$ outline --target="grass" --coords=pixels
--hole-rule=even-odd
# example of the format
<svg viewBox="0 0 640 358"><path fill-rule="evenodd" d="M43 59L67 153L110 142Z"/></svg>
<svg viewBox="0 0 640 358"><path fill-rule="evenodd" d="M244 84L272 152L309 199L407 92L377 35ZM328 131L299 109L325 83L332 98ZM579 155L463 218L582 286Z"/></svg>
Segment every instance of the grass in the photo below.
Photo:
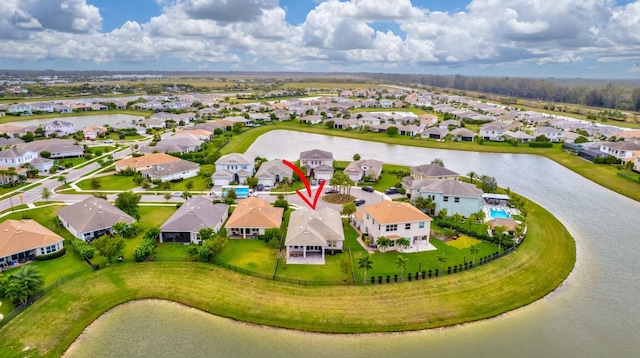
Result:
<svg viewBox="0 0 640 358"><path fill-rule="evenodd" d="M0 315L6 316L9 313L14 309L15 309L15 305L8 299L0 297Z"/></svg>
<svg viewBox="0 0 640 358"><path fill-rule="evenodd" d="M205 178L198 175L198 176L182 180L182 181L171 183L170 191L178 191L182 192L187 190L187 182L192 182L193 184L191 191L200 191L205 192L209 190L209 184L212 182L210 177ZM155 188L149 189L153 191L158 191L162 188L157 187Z"/></svg>
<svg viewBox="0 0 640 358"><path fill-rule="evenodd" d="M542 155L550 159L582 176L629 198L640 201L640 182L637 183L616 175L618 170L614 167L594 164L562 150L560 145L555 144L553 148L533 148L526 146L514 147L510 145L481 145L475 142L457 142L451 141L437 142L398 136L390 137L386 134L357 131L332 130L321 127L313 127L287 122L278 122L271 125L262 126L250 129L237 136L232 137L230 143L221 150L222 154L237 152L242 153L246 151L256 138L263 134L272 130L288 130L364 140L392 144L431 148L469 151Z"/></svg>
<svg viewBox="0 0 640 358"><path fill-rule="evenodd" d="M18 184L14 186L0 186L0 195L3 195L17 190L21 190L25 188L27 186L33 185L34 184L27 182L23 182L25 183Z"/></svg>
<svg viewBox="0 0 640 358"><path fill-rule="evenodd" d="M273 274L278 250L269 248L263 241L251 239L230 239L228 248L221 254L219 260L228 264L256 272L268 274Z"/></svg>
<svg viewBox="0 0 640 358"><path fill-rule="evenodd" d="M133 189L139 186L133 181L133 176L108 175L110 176L95 177L95 179L100 183L100 188L97 190L124 190ZM76 184L80 189L87 190L94 190L91 186L91 182L94 178L90 178L81 181Z"/></svg>
<svg viewBox="0 0 640 358"><path fill-rule="evenodd" d="M445 244L449 246L454 247L458 249L466 249L474 245L478 245L483 241L464 235L459 235L457 239L446 242Z"/></svg>

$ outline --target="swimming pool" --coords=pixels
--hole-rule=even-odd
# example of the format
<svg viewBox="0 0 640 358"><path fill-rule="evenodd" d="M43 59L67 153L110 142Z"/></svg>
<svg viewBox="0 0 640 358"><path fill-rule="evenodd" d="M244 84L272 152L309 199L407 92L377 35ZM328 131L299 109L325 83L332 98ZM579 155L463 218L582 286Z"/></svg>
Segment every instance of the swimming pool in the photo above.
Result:
<svg viewBox="0 0 640 358"><path fill-rule="evenodd" d="M490 214L493 219L494 219L502 218L507 219L512 217L503 209L490 209Z"/></svg>

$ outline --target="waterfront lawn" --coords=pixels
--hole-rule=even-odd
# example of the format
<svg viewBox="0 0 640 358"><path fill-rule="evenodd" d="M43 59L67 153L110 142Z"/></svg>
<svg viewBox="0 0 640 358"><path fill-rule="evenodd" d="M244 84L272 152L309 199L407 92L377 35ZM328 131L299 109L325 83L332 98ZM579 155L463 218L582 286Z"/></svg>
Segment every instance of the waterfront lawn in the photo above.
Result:
<svg viewBox="0 0 640 358"><path fill-rule="evenodd" d="M187 248L190 246L183 243L158 243L155 251L154 258L161 261L188 261L189 257L187 253Z"/></svg>
<svg viewBox="0 0 640 358"><path fill-rule="evenodd" d="M0 297L0 315L5 316L9 313L14 309L15 309L15 305L8 299L3 297Z"/></svg>
<svg viewBox="0 0 640 358"><path fill-rule="evenodd" d="M229 239L229 245L221 255L219 261L248 270L265 274L273 274L275 267L277 254L277 250L269 248L263 241L255 239Z"/></svg>
<svg viewBox="0 0 640 358"><path fill-rule="evenodd" d="M393 251L382 253L377 251L369 256L373 262L372 269L367 271L367 281L372 276L383 276L384 281L389 274L392 279L395 274L400 275L400 271L395 262L399 255L409 259L408 266L403 275L405 280L408 272L415 273L419 268L423 271L426 271L440 269L440 264L436 256L445 255L447 259L446 263L442 263L442 268L446 273L447 267L462 264L472 261L472 257L468 249L460 249L448 245L437 239L431 239L430 243L435 246L437 250L428 251L416 253L404 253ZM498 251L497 245L482 242L476 246L481 251L476 256L476 261L481 257L490 255ZM358 256L354 256L354 268L357 280L363 280L363 270L358 268Z"/></svg>
<svg viewBox="0 0 640 358"><path fill-rule="evenodd" d="M482 242L481 240L464 235L461 234L454 240L449 241L445 243L446 245L454 247L462 250L478 244Z"/></svg>
<svg viewBox="0 0 640 358"><path fill-rule="evenodd" d="M133 189L139 186L133 181L133 176L109 175L107 176L96 177L96 179L100 184L100 190L126 190ZM91 182L93 178L88 178L77 183L77 185L80 189L89 191L93 190L91 187Z"/></svg>

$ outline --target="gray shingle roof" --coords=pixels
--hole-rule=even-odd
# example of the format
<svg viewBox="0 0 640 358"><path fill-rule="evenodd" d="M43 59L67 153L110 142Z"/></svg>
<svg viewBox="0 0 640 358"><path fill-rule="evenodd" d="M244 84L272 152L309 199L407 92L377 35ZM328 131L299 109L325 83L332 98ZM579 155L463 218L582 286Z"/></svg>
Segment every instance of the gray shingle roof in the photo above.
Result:
<svg viewBox="0 0 640 358"><path fill-rule="evenodd" d="M293 170L282 162L282 160L278 159L273 159L275 160L268 161L261 164L260 167L256 173L255 177L264 177L275 178L276 175L278 175L282 178L291 178L293 174Z"/></svg>
<svg viewBox="0 0 640 358"><path fill-rule="evenodd" d="M141 173L146 174L152 177L160 177L185 171L194 169L199 168L199 164L183 160L178 161L172 162L154 166L148 169L142 170Z"/></svg>
<svg viewBox="0 0 640 358"><path fill-rule="evenodd" d="M225 204L213 204L211 200L203 197L193 197L183 204L161 227L161 231L182 232L197 232L203 228L213 228L227 217L228 210L229 206Z"/></svg>
<svg viewBox="0 0 640 358"><path fill-rule="evenodd" d="M413 173L421 174L422 175L428 177L454 176L460 175L455 172L445 168L437 164L427 164L425 165L416 166L411 168Z"/></svg>
<svg viewBox="0 0 640 358"><path fill-rule="evenodd" d="M80 233L107 228L111 227L115 224L119 222L131 223L136 221L135 219L103 199L93 197L89 197L83 201L69 206L64 207L58 210L58 215L71 226Z"/></svg>
<svg viewBox="0 0 640 358"><path fill-rule="evenodd" d="M333 160L333 154L330 152L318 149L313 149L308 151L304 151L300 153L300 159L316 159L321 160L326 159Z"/></svg>
<svg viewBox="0 0 640 358"><path fill-rule="evenodd" d="M483 192L474 185L456 180L440 179L428 183L424 186L420 188L420 192L433 193L441 193L444 195L462 197L481 198L483 193Z"/></svg>
<svg viewBox="0 0 640 358"><path fill-rule="evenodd" d="M327 246L327 240L340 241L344 241L344 232L341 217L339 212L328 207L310 212L305 209L300 209L295 211L291 214L285 242L285 246Z"/></svg>

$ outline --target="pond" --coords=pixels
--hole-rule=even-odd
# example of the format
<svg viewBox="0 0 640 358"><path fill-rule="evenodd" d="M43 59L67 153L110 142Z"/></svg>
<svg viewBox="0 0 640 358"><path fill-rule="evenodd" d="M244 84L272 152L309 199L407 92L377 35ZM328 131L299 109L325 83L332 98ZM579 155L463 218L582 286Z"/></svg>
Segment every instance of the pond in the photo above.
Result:
<svg viewBox="0 0 640 358"><path fill-rule="evenodd" d="M640 260L636 257L640 251L640 204L600 186L545 158L531 155L497 154L427 149L385 144L294 132L272 131L260 137L248 150L248 155L295 160L301 151L317 148L333 151L335 159L348 160L357 152L364 158L374 158L387 162L411 165L428 163L434 158L441 158L447 167L462 174L472 171L496 177L499 185L510 188L544 206L564 223L576 239L578 257L574 271L560 288L543 299L523 308L489 320L448 328L409 333L362 335L324 335L269 328L240 323L216 317L172 303L160 301L142 301L114 309L93 324L74 346L69 357L83 357L89 352L101 352L102 357L113 351L115 356L150 356L173 352L187 356L250 357L260 356L351 357L578 357L636 357L640 349L640 279Z"/></svg>
<svg viewBox="0 0 640 358"><path fill-rule="evenodd" d="M62 116L58 118L31 119L5 123L23 127L30 126L37 126L56 120L60 120L72 123L78 131L87 126L96 125L102 126L106 124L111 126L121 122L126 122L137 121L144 118L143 116L139 116L120 114L95 114L97 115L77 116Z"/></svg>

